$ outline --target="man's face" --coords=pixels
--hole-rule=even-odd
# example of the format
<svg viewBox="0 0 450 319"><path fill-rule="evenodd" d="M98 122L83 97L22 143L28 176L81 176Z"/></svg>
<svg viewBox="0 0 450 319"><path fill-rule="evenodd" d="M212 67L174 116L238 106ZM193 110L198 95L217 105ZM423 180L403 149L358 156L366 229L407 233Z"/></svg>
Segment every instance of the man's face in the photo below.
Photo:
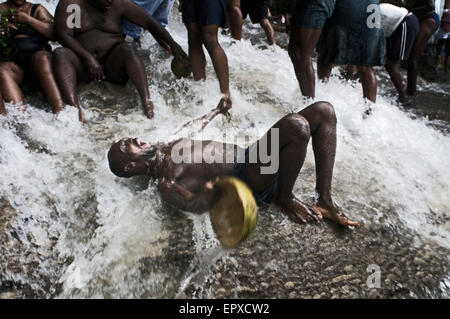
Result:
<svg viewBox="0 0 450 319"><path fill-rule="evenodd" d="M97 8L104 11L109 10L112 4L113 0L88 0L90 4Z"/></svg>
<svg viewBox="0 0 450 319"><path fill-rule="evenodd" d="M137 161L141 159L146 159L155 155L156 151L156 147L150 143L143 142L138 138L129 138L127 139L123 139L119 141L119 145L118 149L122 156L125 155L132 161Z"/></svg>

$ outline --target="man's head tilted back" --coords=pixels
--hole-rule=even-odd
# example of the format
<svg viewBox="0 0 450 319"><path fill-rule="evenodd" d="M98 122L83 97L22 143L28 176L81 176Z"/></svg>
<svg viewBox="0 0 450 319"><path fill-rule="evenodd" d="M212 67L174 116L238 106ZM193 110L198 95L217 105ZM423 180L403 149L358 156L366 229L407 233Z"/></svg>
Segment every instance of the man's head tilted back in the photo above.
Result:
<svg viewBox="0 0 450 319"><path fill-rule="evenodd" d="M154 158L157 150L155 146L150 143L141 142L138 138L129 138L120 140L117 142L113 143L108 152L108 159L110 170L117 176L127 178L137 175L147 174L149 165L148 161L152 158Z"/></svg>
<svg viewBox="0 0 450 319"><path fill-rule="evenodd" d="M110 169L116 176L121 177L128 178L133 176L130 172L126 172L124 168L127 164L131 162L131 159L125 154L121 152L120 148L120 144L123 140L116 142L110 147L110 148L108 152L108 160Z"/></svg>

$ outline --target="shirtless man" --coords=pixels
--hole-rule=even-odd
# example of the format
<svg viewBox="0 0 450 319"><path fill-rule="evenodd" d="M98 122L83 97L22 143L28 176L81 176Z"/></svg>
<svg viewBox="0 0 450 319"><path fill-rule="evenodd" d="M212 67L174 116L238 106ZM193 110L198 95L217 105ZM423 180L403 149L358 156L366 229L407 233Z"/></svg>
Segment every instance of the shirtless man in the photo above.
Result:
<svg viewBox="0 0 450 319"><path fill-rule="evenodd" d="M145 114L149 118L153 117L153 105L151 101L144 65L134 46L125 42L122 32L123 28L122 22L124 18L148 30L157 40L168 44L174 57L180 60L185 64L189 63L186 54L163 27L143 9L130 0L61 0L58 4L55 15L56 28L61 44L65 47L55 50L53 62L57 81L60 87L64 98L68 104L80 108L76 92L77 81L100 81L104 80L118 84L126 84L129 78L136 87L140 95ZM73 15L77 13L76 6L78 6L81 20L79 28L73 21Z"/></svg>
<svg viewBox="0 0 450 319"><path fill-rule="evenodd" d="M331 195L331 187L336 145L336 117L332 106L325 102L317 102L297 113L287 115L277 122L263 138L245 150L236 145L210 141L197 141L203 148L201 160L192 161L194 155L188 156L190 160L181 162L174 157L179 154L180 146L191 151L186 153L194 154L195 142L188 139L178 140L173 142L155 144L142 142L137 138L122 139L111 146L108 156L111 172L120 177L129 177L137 175L148 175L158 181L158 188L164 200L182 210L200 213L211 209L220 193L213 185L217 177L228 175L235 176L247 183L252 190L258 204L273 204L292 220L299 223L318 222L324 217L346 226L358 226L357 222L351 221L340 212ZM292 192L294 185L304 161L308 143L311 136L316 164L316 190L319 196L317 202L312 205L301 202ZM272 174L263 171L267 166L253 150L267 143L268 154L277 147L272 143L272 129L278 129L279 138L278 169ZM211 161L207 154L220 154L221 159L230 158L234 160Z"/></svg>

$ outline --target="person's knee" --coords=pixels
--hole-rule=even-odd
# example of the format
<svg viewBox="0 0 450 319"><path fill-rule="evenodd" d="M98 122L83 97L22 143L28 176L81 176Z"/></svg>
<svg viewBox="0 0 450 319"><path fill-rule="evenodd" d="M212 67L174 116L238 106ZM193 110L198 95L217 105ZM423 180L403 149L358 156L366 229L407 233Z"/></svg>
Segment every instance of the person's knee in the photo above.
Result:
<svg viewBox="0 0 450 319"><path fill-rule="evenodd" d="M9 67L8 63L0 63L0 84L2 83L6 83L11 80L11 76L12 76L10 67Z"/></svg>
<svg viewBox="0 0 450 319"><path fill-rule="evenodd" d="M217 35L206 33L202 35L202 39L203 43L207 49L208 51L213 50L219 46Z"/></svg>
<svg viewBox="0 0 450 319"><path fill-rule="evenodd" d="M43 71L51 71L52 54L46 51L37 51L32 57L32 63L33 67Z"/></svg>
<svg viewBox="0 0 450 319"><path fill-rule="evenodd" d="M53 56L52 60L55 65L59 65L64 64L69 62L71 57L72 52L70 49L61 47L62 48L58 48L53 52Z"/></svg>
<svg viewBox="0 0 450 319"><path fill-rule="evenodd" d="M318 113L320 116L321 121L324 121L331 124L336 125L337 121L336 114L333 106L331 103L324 101L319 101L314 104L314 111Z"/></svg>
<svg viewBox="0 0 450 319"><path fill-rule="evenodd" d="M279 122L278 126L283 135L286 135L295 140L308 141L311 135L310 131L310 127L308 121L300 114L293 113L287 115Z"/></svg>

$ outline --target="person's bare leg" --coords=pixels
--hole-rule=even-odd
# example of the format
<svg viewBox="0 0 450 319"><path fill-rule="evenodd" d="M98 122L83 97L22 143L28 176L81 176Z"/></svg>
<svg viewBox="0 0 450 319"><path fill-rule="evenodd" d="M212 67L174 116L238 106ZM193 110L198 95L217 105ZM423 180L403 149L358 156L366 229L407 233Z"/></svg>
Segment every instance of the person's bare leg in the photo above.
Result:
<svg viewBox="0 0 450 319"><path fill-rule="evenodd" d="M53 74L52 65L52 54L46 51L38 51L32 56L31 63L31 68L33 72L35 77L39 80L44 93L53 109L53 113L57 114L64 108L64 104L60 92Z"/></svg>
<svg viewBox="0 0 450 319"><path fill-rule="evenodd" d="M124 43L117 45L110 53L105 64L105 75L115 82L122 82L121 79L128 77L138 90L144 110L145 115L150 119L154 117L154 107L151 101L147 78L145 70L145 66L136 50L135 46L124 42Z"/></svg>
<svg viewBox="0 0 450 319"><path fill-rule="evenodd" d="M386 70L387 70L394 85L398 92L400 97L403 98L407 98L408 96L404 87L403 84L402 78L400 72L400 65L399 61L388 60L386 64Z"/></svg>
<svg viewBox="0 0 450 319"><path fill-rule="evenodd" d="M327 81L329 78L330 77L333 65L331 64L326 64L328 65L318 63L317 66L317 71L319 79L323 81Z"/></svg>
<svg viewBox="0 0 450 319"><path fill-rule="evenodd" d="M292 61L302 94L305 96L315 98L315 76L312 61L312 53L318 42L322 29L299 28L292 30L289 46L289 54Z"/></svg>
<svg viewBox="0 0 450 319"><path fill-rule="evenodd" d="M227 57L223 49L219 44L217 35L218 31L218 25L208 25L201 28L202 32L203 42L211 58L217 77L219 81L221 91L225 97L230 98L229 81L229 75L228 62Z"/></svg>
<svg viewBox="0 0 450 319"><path fill-rule="evenodd" d="M1 92L0 90L0 115L2 115L6 114L6 110L4 102L2 93Z"/></svg>
<svg viewBox="0 0 450 319"><path fill-rule="evenodd" d="M230 26L231 33L232 37L236 40L241 40L242 36L242 30L243 20L242 13L240 7L240 0L228 0L227 3L227 8Z"/></svg>
<svg viewBox="0 0 450 319"><path fill-rule="evenodd" d="M24 74L20 67L15 64L11 62L4 62L0 64L0 90L2 93L4 101L11 103L11 102L20 106L24 103L22 92L19 86L23 80Z"/></svg>
<svg viewBox="0 0 450 319"><path fill-rule="evenodd" d="M189 55L189 59L192 69L195 82L206 78L205 68L206 66L206 61L202 45L203 45L201 30L199 25L192 23L185 23L186 27L188 31Z"/></svg>
<svg viewBox="0 0 450 319"><path fill-rule="evenodd" d="M339 207L333 202L331 191L336 149L336 127L337 121L333 106L329 103L325 102L318 102L309 106L298 113L304 117L308 122L312 138L312 144L315 158L316 178L316 190L319 195L316 207L324 217L343 225L358 226L358 223L349 220L345 215L340 212Z"/></svg>
<svg viewBox="0 0 450 319"><path fill-rule="evenodd" d="M293 194L294 185L304 161L310 136L310 131L308 123L305 118L298 114L289 114L276 123L257 144L259 148L267 140L267 153L271 155L273 160L278 160L279 165L277 173L271 174L263 174L261 168L268 165L262 163L258 156L258 163L247 163L249 184L257 192L265 190L278 177L278 186L274 197L272 203L292 220L299 223L319 222L322 217L319 211L312 206L302 202ZM279 139L279 157L275 159L272 153L272 128L278 129Z"/></svg>
<svg viewBox="0 0 450 319"><path fill-rule="evenodd" d="M53 53L53 57L52 61L55 79L60 89L63 99L66 103L75 107L79 110L79 120L83 122L83 114L79 102L77 94L77 87L78 79L88 81L89 77L88 71L82 63L79 57L69 49L65 48L58 48Z"/></svg>
<svg viewBox="0 0 450 319"><path fill-rule="evenodd" d="M268 41L269 45L274 45L275 43L275 32L271 24L268 19L262 19L260 22L261 27L263 28L266 34Z"/></svg>
<svg viewBox="0 0 450 319"><path fill-rule="evenodd" d="M426 19L420 23L420 29L415 41L412 52L408 61L408 76L407 95L413 96L416 92L417 81L418 71L418 62L420 57L424 51L427 45L429 39L432 35L436 27L436 22L432 19Z"/></svg>
<svg viewBox="0 0 450 319"><path fill-rule="evenodd" d="M377 86L377 82L375 73L372 67L368 66L357 66L361 81L363 92L363 96L369 100L375 103L376 102Z"/></svg>

